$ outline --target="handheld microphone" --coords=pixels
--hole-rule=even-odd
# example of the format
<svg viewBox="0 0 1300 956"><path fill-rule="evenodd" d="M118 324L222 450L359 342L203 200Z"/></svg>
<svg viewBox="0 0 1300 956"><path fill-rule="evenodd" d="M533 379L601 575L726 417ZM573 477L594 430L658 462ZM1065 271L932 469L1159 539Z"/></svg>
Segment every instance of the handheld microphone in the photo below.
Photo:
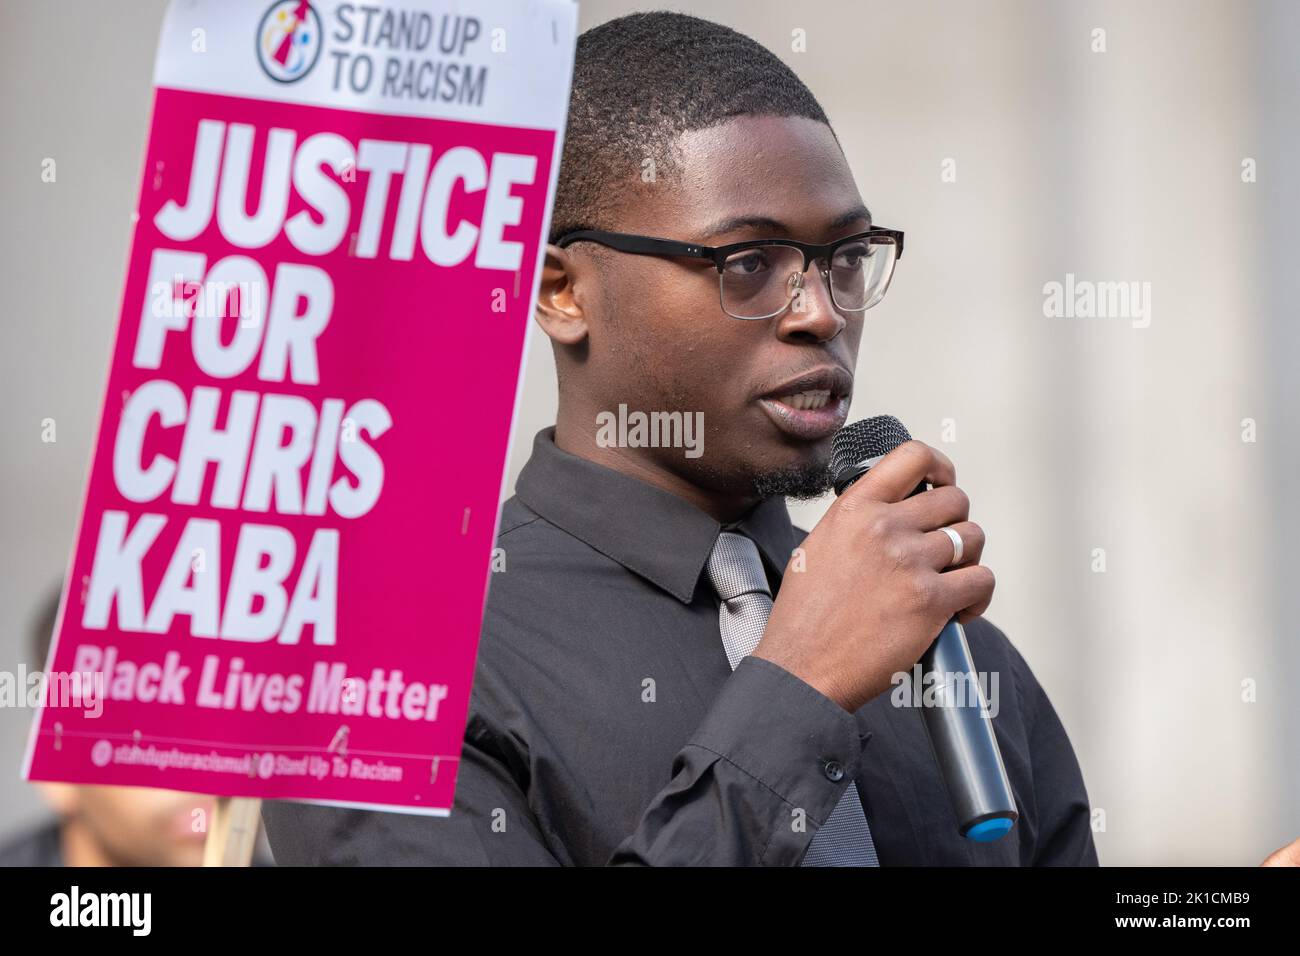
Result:
<svg viewBox="0 0 1300 956"><path fill-rule="evenodd" d="M923 721L963 836L984 843L1002 838L1017 821L1018 812L963 629L955 616L947 623L919 661L922 686L933 685L937 705L922 707ZM833 439L832 469L837 497L894 448L912 439L900 420L886 415L855 422L842 428ZM950 685L961 681L966 686L953 703L946 700ZM911 494L929 489L924 480Z"/></svg>

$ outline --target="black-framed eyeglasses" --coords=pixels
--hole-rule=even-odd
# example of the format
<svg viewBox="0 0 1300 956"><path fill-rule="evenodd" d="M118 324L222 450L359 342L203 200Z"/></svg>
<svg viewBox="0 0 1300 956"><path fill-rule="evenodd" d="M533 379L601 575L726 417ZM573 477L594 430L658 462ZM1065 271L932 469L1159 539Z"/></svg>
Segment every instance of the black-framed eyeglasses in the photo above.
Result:
<svg viewBox="0 0 1300 956"><path fill-rule="evenodd" d="M561 248L586 240L623 252L644 255L688 257L713 261L718 270L721 307L726 314L743 321L774 318L795 303L796 312L801 310L796 298L800 295L808 267L818 261L835 307L842 312L861 313L879 302L887 290L903 250L903 232L884 228L874 228L824 244L810 244L788 239L757 239L714 247L668 239L599 230L577 230L561 236L555 244Z"/></svg>

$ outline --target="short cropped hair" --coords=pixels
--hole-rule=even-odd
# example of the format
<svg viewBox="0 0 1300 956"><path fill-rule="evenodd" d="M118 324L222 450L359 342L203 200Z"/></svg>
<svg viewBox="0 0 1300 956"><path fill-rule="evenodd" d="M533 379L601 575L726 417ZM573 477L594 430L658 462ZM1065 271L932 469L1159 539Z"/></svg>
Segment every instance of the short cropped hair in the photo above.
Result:
<svg viewBox="0 0 1300 956"><path fill-rule="evenodd" d="M627 196L626 185L641 182L644 160L654 159L656 179L673 170L672 144L681 134L710 127L741 115L798 116L831 125L823 110L806 85L777 56L756 41L728 27L681 13L655 12L624 16L589 29L578 38L565 141L549 241L575 229L610 228L612 215Z"/></svg>

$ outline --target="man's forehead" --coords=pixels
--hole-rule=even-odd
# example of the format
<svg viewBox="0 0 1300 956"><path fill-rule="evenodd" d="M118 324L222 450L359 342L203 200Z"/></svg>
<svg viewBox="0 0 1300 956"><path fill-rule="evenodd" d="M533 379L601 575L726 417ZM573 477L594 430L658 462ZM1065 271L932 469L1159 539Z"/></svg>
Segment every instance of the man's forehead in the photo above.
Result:
<svg viewBox="0 0 1300 956"><path fill-rule="evenodd" d="M701 242L710 242L719 237L750 230L778 237L791 236L801 231L801 224L818 231L837 232L852 227L870 227L872 215L865 205L857 203L840 212L820 214L821 210L809 210L808 223L804 224L781 218L778 214L748 213L728 215L696 228L693 233Z"/></svg>
<svg viewBox="0 0 1300 956"><path fill-rule="evenodd" d="M656 188L641 190L640 215L663 224L645 223L646 228L690 234L689 239L707 242L752 234L814 238L859 225L865 228L871 219L838 143L828 125L802 117L742 116L708 128L685 132L675 141L673 175Z"/></svg>

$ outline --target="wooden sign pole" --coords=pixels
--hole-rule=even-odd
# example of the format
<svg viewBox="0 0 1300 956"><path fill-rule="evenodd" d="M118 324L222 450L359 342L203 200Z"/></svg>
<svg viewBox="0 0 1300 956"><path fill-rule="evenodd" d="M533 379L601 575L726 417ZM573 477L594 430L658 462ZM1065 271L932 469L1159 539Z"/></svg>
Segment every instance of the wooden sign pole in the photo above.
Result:
<svg viewBox="0 0 1300 956"><path fill-rule="evenodd" d="M213 811L213 815L205 843L203 866L250 866L260 823L261 798L237 797L216 797Z"/></svg>

